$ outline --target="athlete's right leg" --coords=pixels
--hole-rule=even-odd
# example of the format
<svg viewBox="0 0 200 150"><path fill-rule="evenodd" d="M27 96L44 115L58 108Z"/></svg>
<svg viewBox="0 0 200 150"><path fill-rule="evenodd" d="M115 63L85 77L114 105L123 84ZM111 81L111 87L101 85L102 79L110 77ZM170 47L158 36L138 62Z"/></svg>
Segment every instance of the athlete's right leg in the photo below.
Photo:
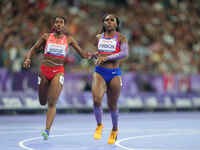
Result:
<svg viewBox="0 0 200 150"><path fill-rule="evenodd" d="M41 105L46 105L47 101L47 97L49 84L49 80L40 72L39 76L38 77L38 85L39 99Z"/></svg>
<svg viewBox="0 0 200 150"><path fill-rule="evenodd" d="M48 96L47 98L48 93L48 89L50 84L49 80L40 72L39 76L38 77L38 86L39 96L39 100L41 105L46 105L47 101L48 101ZM42 132L42 135L45 140L47 140L49 135L49 131L47 130L46 130Z"/></svg>
<svg viewBox="0 0 200 150"><path fill-rule="evenodd" d="M94 110L95 117L97 122L97 126L94 136L95 139L99 139L101 138L103 126L102 121L102 110L101 105L104 94L106 90L106 85L105 81L101 75L95 72L94 71L92 85L92 90Z"/></svg>
<svg viewBox="0 0 200 150"><path fill-rule="evenodd" d="M55 117L56 113L56 104L62 89L64 82L64 75L63 73L59 73L57 74L56 74L54 78L51 81L48 91L48 107L46 123L46 131L50 132L51 127Z"/></svg>

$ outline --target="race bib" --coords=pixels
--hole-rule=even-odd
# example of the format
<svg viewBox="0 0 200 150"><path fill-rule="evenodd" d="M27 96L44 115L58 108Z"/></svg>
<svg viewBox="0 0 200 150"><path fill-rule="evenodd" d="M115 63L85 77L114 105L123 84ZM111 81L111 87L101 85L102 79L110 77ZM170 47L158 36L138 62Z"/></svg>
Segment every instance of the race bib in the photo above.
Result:
<svg viewBox="0 0 200 150"><path fill-rule="evenodd" d="M114 52L116 50L117 42L115 39L100 39L98 45L98 50L102 52Z"/></svg>
<svg viewBox="0 0 200 150"><path fill-rule="evenodd" d="M66 50L65 52L66 46L65 45L50 43L47 45L46 53L49 54L57 56L65 56L66 54Z"/></svg>

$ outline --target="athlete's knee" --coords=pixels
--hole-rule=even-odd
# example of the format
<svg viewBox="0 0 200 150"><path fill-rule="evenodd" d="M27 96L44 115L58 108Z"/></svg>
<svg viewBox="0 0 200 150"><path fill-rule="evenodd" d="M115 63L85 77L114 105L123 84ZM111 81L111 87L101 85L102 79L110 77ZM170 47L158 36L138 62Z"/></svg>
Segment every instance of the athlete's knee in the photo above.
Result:
<svg viewBox="0 0 200 150"><path fill-rule="evenodd" d="M56 105L56 100L51 98L48 98L48 107L55 107Z"/></svg>
<svg viewBox="0 0 200 150"><path fill-rule="evenodd" d="M115 111L117 108L117 104L116 103L108 102L108 106L111 111Z"/></svg>
<svg viewBox="0 0 200 150"><path fill-rule="evenodd" d="M39 99L40 105L46 105L47 101L46 99L42 98Z"/></svg>
<svg viewBox="0 0 200 150"><path fill-rule="evenodd" d="M93 94L93 99L96 103L97 102L101 101L102 97L101 95L94 93Z"/></svg>
<svg viewBox="0 0 200 150"><path fill-rule="evenodd" d="M46 102L44 101L40 101L40 105L46 105Z"/></svg>
<svg viewBox="0 0 200 150"><path fill-rule="evenodd" d="M100 107L101 106L101 102L99 101L94 101L93 105L96 107Z"/></svg>
<svg viewBox="0 0 200 150"><path fill-rule="evenodd" d="M97 93L93 93L93 98L94 106L98 107L101 106L101 101L103 97L102 95L101 97L101 95Z"/></svg>
<svg viewBox="0 0 200 150"><path fill-rule="evenodd" d="M114 111L117 110L117 106L110 106L109 109L110 111Z"/></svg>

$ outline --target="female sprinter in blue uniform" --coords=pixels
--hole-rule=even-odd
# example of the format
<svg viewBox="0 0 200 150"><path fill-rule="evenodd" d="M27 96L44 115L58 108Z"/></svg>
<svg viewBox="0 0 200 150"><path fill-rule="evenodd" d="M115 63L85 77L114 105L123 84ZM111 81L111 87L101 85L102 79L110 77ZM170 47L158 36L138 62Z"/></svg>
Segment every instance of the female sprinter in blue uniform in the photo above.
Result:
<svg viewBox="0 0 200 150"><path fill-rule="evenodd" d="M38 80L39 100L41 105L45 105L48 104L48 108L46 122L46 127L44 131L42 133L44 140L47 140L49 135L50 130L56 114L56 104L64 83L64 67L65 57L68 51L68 47L71 46L75 49L78 54L84 58L89 58L90 54L86 52L82 51L82 50L77 43L71 36L67 36L64 32L65 18L61 16L57 16L55 20L53 28L52 33L44 33L39 39L33 46L30 50L26 56L24 63L24 68L29 68L31 64L31 60L34 55L35 55L37 51L41 46L45 45L44 54L44 55L43 59L41 63L39 76Z"/></svg>
<svg viewBox="0 0 200 150"><path fill-rule="evenodd" d="M94 112L97 123L96 130L94 136L95 139L100 139L102 135L103 126L102 119L102 110L101 106L103 97L106 91L107 97L107 103L111 114L112 122L113 127L108 140L108 144L114 144L117 138L118 130L118 111L117 102L120 95L121 87L122 87L121 72L119 66L120 60L128 56L128 42L126 38L119 32L119 19L115 15L109 14L103 18L103 33L97 35L97 45L98 49L96 61L96 66L95 70L93 74L92 91L94 106Z"/></svg>

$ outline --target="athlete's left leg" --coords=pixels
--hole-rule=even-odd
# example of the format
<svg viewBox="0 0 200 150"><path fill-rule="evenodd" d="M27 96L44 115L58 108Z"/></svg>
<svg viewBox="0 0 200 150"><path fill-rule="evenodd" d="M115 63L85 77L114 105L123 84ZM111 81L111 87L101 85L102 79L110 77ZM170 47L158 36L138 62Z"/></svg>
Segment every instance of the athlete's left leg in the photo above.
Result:
<svg viewBox="0 0 200 150"><path fill-rule="evenodd" d="M110 82L108 86L107 93L107 100L108 106L110 110L112 121L113 126L108 142L110 144L114 144L115 140L116 142L118 131L118 109L117 105L118 99L119 98L122 85L122 81L120 76L117 76L113 78Z"/></svg>

